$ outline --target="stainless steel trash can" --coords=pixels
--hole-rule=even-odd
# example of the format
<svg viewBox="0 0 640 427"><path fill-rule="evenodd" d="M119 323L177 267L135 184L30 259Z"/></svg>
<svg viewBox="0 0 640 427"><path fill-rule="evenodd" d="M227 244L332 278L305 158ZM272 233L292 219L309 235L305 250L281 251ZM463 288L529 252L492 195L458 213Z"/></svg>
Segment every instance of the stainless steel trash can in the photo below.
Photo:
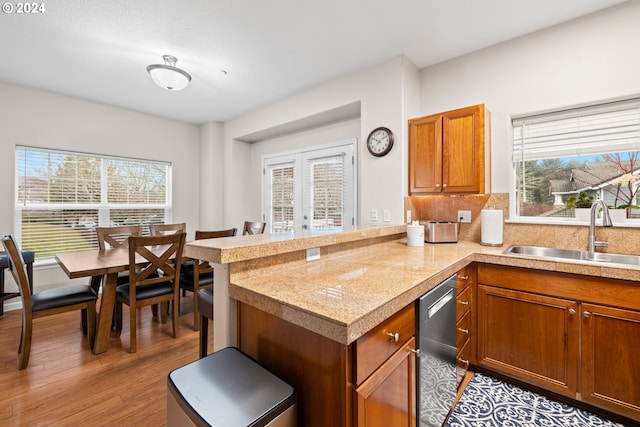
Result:
<svg viewBox="0 0 640 427"><path fill-rule="evenodd" d="M231 347L223 349L171 372L168 376L167 409L167 427L193 426L258 427L295 427L297 422L296 401L295 389L236 348Z"/></svg>

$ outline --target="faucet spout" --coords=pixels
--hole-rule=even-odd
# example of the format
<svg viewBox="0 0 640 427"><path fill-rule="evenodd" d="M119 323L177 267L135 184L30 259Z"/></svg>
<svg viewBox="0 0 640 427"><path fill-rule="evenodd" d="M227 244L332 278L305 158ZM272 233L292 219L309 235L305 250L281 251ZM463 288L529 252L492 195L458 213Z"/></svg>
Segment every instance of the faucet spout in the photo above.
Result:
<svg viewBox="0 0 640 427"><path fill-rule="evenodd" d="M602 209L603 219L603 227L612 227L613 224L610 216L609 211L607 206L602 199L598 199L592 204L590 214L589 236L588 241L588 252L591 253L595 252L596 247L608 247L608 240L601 241L595 239L595 222L597 214L597 208L599 205Z"/></svg>

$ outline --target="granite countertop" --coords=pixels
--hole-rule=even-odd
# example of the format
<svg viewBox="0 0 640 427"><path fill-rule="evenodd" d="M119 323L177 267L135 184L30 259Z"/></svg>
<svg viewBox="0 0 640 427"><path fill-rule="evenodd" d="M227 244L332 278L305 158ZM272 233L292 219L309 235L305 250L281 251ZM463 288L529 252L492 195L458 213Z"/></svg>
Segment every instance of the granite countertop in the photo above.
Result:
<svg viewBox="0 0 640 427"><path fill-rule="evenodd" d="M393 241L377 244L355 253L350 252L313 261L264 269L257 275L233 277L229 288L229 296L343 344L349 344L462 268L473 261L545 270L640 281L640 268L619 266L603 263L572 261L557 261L502 254L505 247L488 247L472 242L461 242L453 244L427 244L423 247L410 247L406 245L406 237Z"/></svg>
<svg viewBox="0 0 640 427"><path fill-rule="evenodd" d="M360 226L340 232L306 232L296 235L290 233L268 234L201 240L190 242L185 246L184 255L190 257L230 266L229 296L343 344L349 344L418 298L451 275L472 262L479 262L626 280L640 281L640 267L629 267L598 262L564 261L501 254L506 247L490 247L467 241L443 244L426 244L422 247L406 246L406 224L379 226ZM321 260L304 262L304 250L313 247L325 248ZM352 244L354 250L332 251L332 247L350 248ZM361 245L363 241L376 242L369 245Z"/></svg>

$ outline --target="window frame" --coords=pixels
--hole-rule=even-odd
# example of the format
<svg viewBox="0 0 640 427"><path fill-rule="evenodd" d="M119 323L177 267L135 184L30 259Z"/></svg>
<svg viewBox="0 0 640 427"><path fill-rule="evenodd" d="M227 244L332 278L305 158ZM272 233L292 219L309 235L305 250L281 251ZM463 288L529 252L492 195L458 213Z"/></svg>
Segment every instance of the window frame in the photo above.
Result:
<svg viewBox="0 0 640 427"><path fill-rule="evenodd" d="M172 206L172 162L100 154L75 151L16 145L15 150L14 199L14 235L23 250L33 250L23 245L23 211L54 211L67 210L80 211L85 210L96 211L98 220L96 227L107 226L111 225L110 212L117 210L158 210L164 212L162 223L171 222ZM100 161L100 203L44 203L21 201L20 196L21 168L19 164L21 151L26 153L35 152L58 155L91 158ZM107 163L111 161L128 162L161 166L164 170L164 185L165 195L163 203L109 203ZM55 265L54 255L36 258L35 265ZM54 175L47 174L47 180L51 179Z"/></svg>
<svg viewBox="0 0 640 427"><path fill-rule="evenodd" d="M517 125L527 121L538 122L541 118L562 119L584 112L606 113L618 109L622 110L629 106L633 109L640 109L640 97L635 96L618 99L600 101L591 103L534 113L512 116L510 122L510 143L508 147L508 154L511 161L510 175L509 206L509 222L560 225L583 225L574 218L530 216L523 216L519 214L519 180L518 165L523 162L522 158L516 160L517 152L524 153L524 148L515 149L517 144L524 144L524 142L517 142ZM640 141L632 143L620 144L620 149L611 151L604 149L599 151L598 156L615 152L623 153L628 152L640 151ZM628 222L620 225L628 227L640 227L640 222ZM572 156L566 155L562 157L544 157L544 159L563 158L568 158ZM606 182L604 178L602 186Z"/></svg>

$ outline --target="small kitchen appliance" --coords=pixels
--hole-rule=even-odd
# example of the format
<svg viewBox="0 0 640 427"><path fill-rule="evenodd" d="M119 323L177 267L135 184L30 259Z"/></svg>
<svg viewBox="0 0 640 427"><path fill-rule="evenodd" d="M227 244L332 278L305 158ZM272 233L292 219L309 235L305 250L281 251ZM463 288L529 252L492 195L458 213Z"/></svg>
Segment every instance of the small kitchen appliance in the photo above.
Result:
<svg viewBox="0 0 640 427"><path fill-rule="evenodd" d="M432 243L456 243L458 240L458 223L449 221L424 221L425 233L425 242Z"/></svg>

